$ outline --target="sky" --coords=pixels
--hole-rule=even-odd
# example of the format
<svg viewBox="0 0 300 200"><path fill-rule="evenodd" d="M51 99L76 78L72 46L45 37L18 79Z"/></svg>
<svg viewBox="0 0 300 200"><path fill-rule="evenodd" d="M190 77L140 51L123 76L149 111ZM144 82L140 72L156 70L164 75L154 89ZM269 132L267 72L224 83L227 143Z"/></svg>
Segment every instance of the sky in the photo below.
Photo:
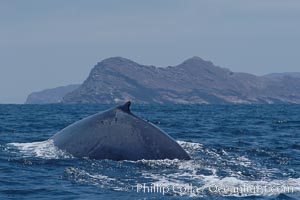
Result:
<svg viewBox="0 0 300 200"><path fill-rule="evenodd" d="M94 65L103 59L114 56L122 56L143 64L163 67L176 65L191 57L196 56L212 61L216 65L228 68L233 71L252 73L258 75L277 72L300 72L300 0L153 0L149 1L143 0L50 0L46 1L34 0L0 0L0 103L24 103L28 94L34 91L65 85L84 82Z"/></svg>

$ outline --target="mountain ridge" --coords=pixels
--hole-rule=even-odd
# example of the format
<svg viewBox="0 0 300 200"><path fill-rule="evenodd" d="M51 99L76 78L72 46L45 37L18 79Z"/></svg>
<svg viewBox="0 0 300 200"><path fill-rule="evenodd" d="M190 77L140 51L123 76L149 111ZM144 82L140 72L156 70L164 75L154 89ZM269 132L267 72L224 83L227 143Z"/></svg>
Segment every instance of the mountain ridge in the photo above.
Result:
<svg viewBox="0 0 300 200"><path fill-rule="evenodd" d="M278 76L281 78L266 76L257 76L252 74L239 72L232 72L231 70L214 65L211 61L206 61L199 57L194 56L175 66L161 67L157 67L150 65L143 65L123 57L111 57L103 60L95 65L90 72L86 80L76 89L67 93L61 100L61 103L93 103L112 104L130 100L137 103L152 103L165 104L169 103L182 104L251 104L293 103L300 103L300 77Z"/></svg>

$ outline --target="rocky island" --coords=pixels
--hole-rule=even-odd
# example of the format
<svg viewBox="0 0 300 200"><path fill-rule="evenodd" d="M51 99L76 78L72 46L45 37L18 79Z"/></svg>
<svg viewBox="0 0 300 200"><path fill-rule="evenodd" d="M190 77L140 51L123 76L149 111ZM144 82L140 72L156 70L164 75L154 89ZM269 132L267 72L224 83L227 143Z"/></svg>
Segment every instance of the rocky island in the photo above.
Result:
<svg viewBox="0 0 300 200"><path fill-rule="evenodd" d="M113 57L104 60L96 64L85 81L80 85L61 96L56 102L77 104L86 103L113 104L130 100L137 103L148 104L152 103L163 104L255 104L300 103L300 78L299 73L293 73L271 74L263 76L258 76L247 73L233 72L228 69L216 66L212 62L203 60L199 57L193 57L186 60L177 66L161 67L142 65L128 59L120 57ZM28 104L33 101L27 101Z"/></svg>
<svg viewBox="0 0 300 200"><path fill-rule="evenodd" d="M76 89L81 85L77 84L72 84L74 85L63 86L50 89L46 89L38 92L34 92L29 95L28 96L26 100L25 104L44 104L61 103L62 100L64 96L70 92L71 92Z"/></svg>

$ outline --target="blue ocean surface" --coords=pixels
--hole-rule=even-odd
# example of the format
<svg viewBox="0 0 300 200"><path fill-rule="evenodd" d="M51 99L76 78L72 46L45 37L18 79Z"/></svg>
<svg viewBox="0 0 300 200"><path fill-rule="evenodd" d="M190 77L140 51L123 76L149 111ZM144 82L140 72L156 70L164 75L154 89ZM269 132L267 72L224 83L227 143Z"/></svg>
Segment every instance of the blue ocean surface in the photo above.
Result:
<svg viewBox="0 0 300 200"><path fill-rule="evenodd" d="M132 112L146 120L158 126L170 135L191 155L192 159L188 161L174 160L150 160L128 161L94 160L85 158L75 158L55 147L49 138L61 129L78 120L95 113L108 109L112 105L0 105L0 199L79 199L89 199L93 200L106 199L300 199L300 105L143 105L132 104Z"/></svg>

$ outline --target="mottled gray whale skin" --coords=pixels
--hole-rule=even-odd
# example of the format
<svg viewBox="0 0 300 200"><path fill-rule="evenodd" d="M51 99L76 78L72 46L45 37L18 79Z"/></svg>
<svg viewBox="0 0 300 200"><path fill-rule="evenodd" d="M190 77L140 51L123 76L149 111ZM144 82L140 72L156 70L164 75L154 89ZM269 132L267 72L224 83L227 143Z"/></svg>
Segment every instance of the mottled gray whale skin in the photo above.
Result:
<svg viewBox="0 0 300 200"><path fill-rule="evenodd" d="M127 160L139 160L144 159L148 160L165 159L174 159L187 160L191 158L180 145L160 129L154 125L143 120L131 113L130 108L130 102L128 102L123 105L108 110L101 113L98 113L83 119L65 128L56 134L51 138L54 142L54 145L76 157L86 157L94 159Z"/></svg>

